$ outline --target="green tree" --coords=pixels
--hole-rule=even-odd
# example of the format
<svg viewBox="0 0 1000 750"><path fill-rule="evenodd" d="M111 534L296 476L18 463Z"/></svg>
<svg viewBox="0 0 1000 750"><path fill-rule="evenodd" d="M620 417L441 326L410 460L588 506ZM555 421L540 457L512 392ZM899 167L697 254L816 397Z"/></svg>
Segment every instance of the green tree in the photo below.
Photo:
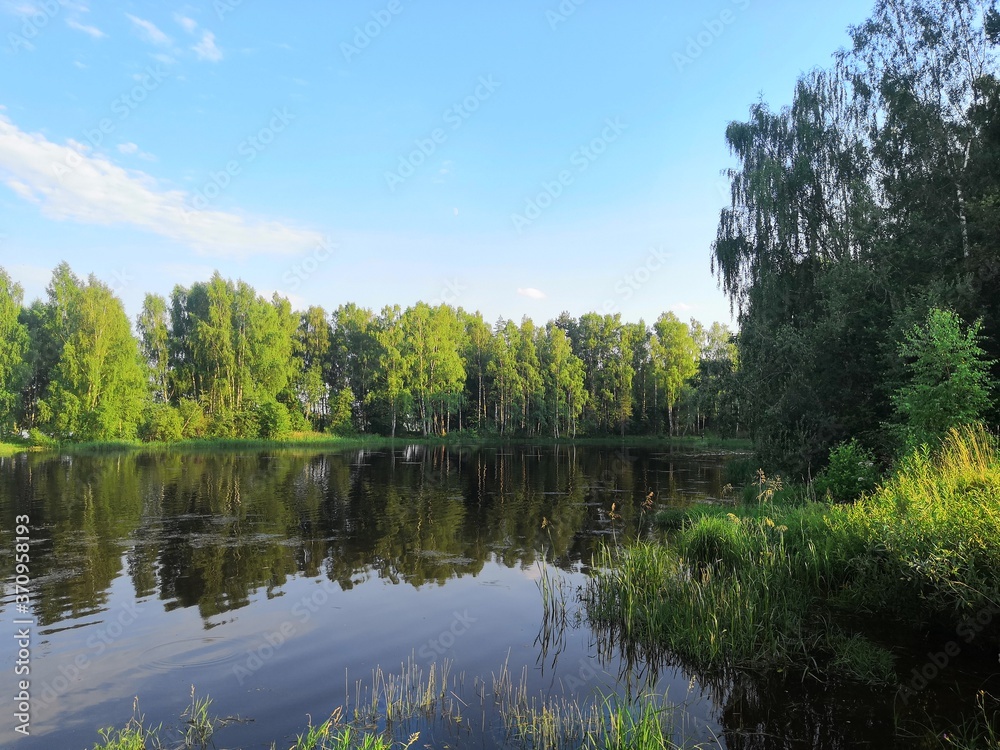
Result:
<svg viewBox="0 0 1000 750"><path fill-rule="evenodd" d="M147 373L123 307L109 287L91 276L87 284L75 294L67 309L65 328L69 333L40 410L51 432L57 438L81 440L131 439L136 437L137 429L149 400Z"/></svg>
<svg viewBox="0 0 1000 750"><path fill-rule="evenodd" d="M896 392L893 400L913 442L919 443L942 437L950 428L978 421L990 403L989 396L993 386L988 369L993 363L985 359L985 351L979 346L981 323L978 319L965 330L960 318L953 311L931 308L924 323L911 329L899 346L899 355L908 360L907 366L910 373L910 381Z"/></svg>
<svg viewBox="0 0 1000 750"><path fill-rule="evenodd" d="M651 350L658 386L662 395L668 417L669 435L675 434L675 407L685 385L697 370L698 347L686 324L681 321L672 312L662 313L654 325L654 335L651 342Z"/></svg>
<svg viewBox="0 0 1000 750"><path fill-rule="evenodd" d="M154 392L161 403L169 403L169 370L170 364L169 319L166 300L159 295L147 294L144 299L143 308L138 317L137 322L142 353L145 358L150 370Z"/></svg>
<svg viewBox="0 0 1000 750"><path fill-rule="evenodd" d="M578 420L585 404L587 395L584 380L583 362L573 353L569 339L563 330L550 321L540 338L539 347L540 364L544 378L546 408L551 414L550 424L553 436L557 438L564 434L575 437Z"/></svg>
<svg viewBox="0 0 1000 750"><path fill-rule="evenodd" d="M29 376L29 368L25 360L30 342L28 328L20 320L22 310L23 292L22 287L11 280L4 269L0 267L0 435L9 432L13 429L19 413L22 391Z"/></svg>
<svg viewBox="0 0 1000 750"><path fill-rule="evenodd" d="M329 360L331 341L331 329L325 310L318 306L312 306L301 314L295 340L295 352L301 363L295 385L299 401L306 416L311 422L314 429L321 429L329 409Z"/></svg>

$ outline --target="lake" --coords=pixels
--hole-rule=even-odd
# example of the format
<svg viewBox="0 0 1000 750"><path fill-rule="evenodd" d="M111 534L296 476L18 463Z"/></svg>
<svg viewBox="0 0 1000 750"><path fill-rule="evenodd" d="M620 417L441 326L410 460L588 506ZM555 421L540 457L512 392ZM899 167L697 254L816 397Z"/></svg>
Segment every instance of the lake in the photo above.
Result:
<svg viewBox="0 0 1000 750"><path fill-rule="evenodd" d="M415 747L488 748L511 742L494 698L500 684L540 702L545 695L591 701L610 695L665 694L673 705L677 741L715 741L728 748L893 746L893 696L848 686L762 682L750 676L698 680L667 656L654 659L625 654L588 626L576 597L597 548L647 536L653 507L723 500L723 468L730 455L614 447L518 446L483 448L408 447L330 452L304 450L51 456L22 455L0 460L0 519L4 585L0 621L13 632L15 619L30 619L30 737L13 732L10 698L0 733L3 748L91 748L100 726L123 726L133 715L133 700L148 724L180 733L192 693L213 698L210 714L233 719L216 732L217 747L287 748L309 723L320 723L339 705L348 712L376 702L385 710L385 689L411 688L446 669L446 695L433 707L391 725L399 738L420 731ZM17 613L13 555L18 515L30 518L30 613ZM568 602L567 618L545 617L542 587L554 587ZM5 695L14 695L17 648L0 650Z"/></svg>

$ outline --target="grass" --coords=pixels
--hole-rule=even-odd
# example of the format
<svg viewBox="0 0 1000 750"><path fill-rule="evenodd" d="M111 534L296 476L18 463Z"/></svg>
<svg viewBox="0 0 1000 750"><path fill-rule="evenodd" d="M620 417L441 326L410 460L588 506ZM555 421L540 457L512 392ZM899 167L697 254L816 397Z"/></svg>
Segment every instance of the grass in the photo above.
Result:
<svg viewBox="0 0 1000 750"><path fill-rule="evenodd" d="M526 667L516 683L506 663L493 678L493 697L502 718L506 732L504 747L538 750L678 750L681 746L672 740L677 718L683 715L682 707L669 703L663 696L647 695L628 700L614 695L601 697L588 702L551 695L536 699L528 695Z"/></svg>
<svg viewBox="0 0 1000 750"><path fill-rule="evenodd" d="M483 434L472 431L460 431L441 436L401 435L394 438L378 435L339 436L315 432L297 432L276 440L244 438L194 438L171 442L145 442L138 440L114 440L81 442L46 440L0 443L0 457L25 450L41 450L80 454L129 452L155 453L164 451L201 452L221 450L241 450L299 448L375 448L414 444L435 445L498 446L514 444L549 445L574 445L655 447L674 446L700 451L717 449L737 452L749 450L751 443L745 439L709 437L672 437L649 435L619 437L614 435L571 438L504 436L489 433Z"/></svg>
<svg viewBox="0 0 1000 750"><path fill-rule="evenodd" d="M13 456L19 453L30 451L39 450L39 448L33 445L28 441L12 438L7 438L5 442L0 442L0 458Z"/></svg>
<svg viewBox="0 0 1000 750"><path fill-rule="evenodd" d="M516 680L505 662L493 676L491 688L478 676L473 682L473 691L479 700L484 732L498 731L504 747L544 750L680 750L672 738L677 727L683 729L684 707L669 703L664 696L646 695L628 700L612 695L585 702L570 698L529 696L527 666ZM287 750L405 750L417 744L421 734L410 731L409 719L417 717L426 722L446 721L452 730L468 727L457 708L471 705L463 700L465 676L451 677L447 664L420 669L411 659L397 673L375 668L369 684L355 683L353 706L335 709L323 723L307 725ZM147 727L135 701L131 720L121 729L107 728L99 731L102 741L94 745L94 750L164 750L218 747L217 732L235 720L213 717L210 713L211 699L197 697L192 689L191 704L182 715L183 728ZM495 721L486 722L487 707L495 708Z"/></svg>
<svg viewBox="0 0 1000 750"><path fill-rule="evenodd" d="M996 439L979 426L953 431L936 452L921 450L905 461L888 481L853 505L828 505L810 501L809 491L784 485L761 474L746 488L750 503L732 511L708 507L658 515L656 524L672 531L666 543L644 543L621 550L605 548L585 596L588 618L611 639L677 655L698 672L741 669L759 672L790 671L822 678L836 676L873 684L893 682L892 655L867 637L857 623L871 617L906 625L934 623L955 630L968 617L1000 604L1000 455Z"/></svg>
<svg viewBox="0 0 1000 750"><path fill-rule="evenodd" d="M1000 750L1000 700L989 695L984 691L980 691L977 697L977 715L972 719L968 720L952 731L940 733L940 745L944 748L956 748L960 750Z"/></svg>

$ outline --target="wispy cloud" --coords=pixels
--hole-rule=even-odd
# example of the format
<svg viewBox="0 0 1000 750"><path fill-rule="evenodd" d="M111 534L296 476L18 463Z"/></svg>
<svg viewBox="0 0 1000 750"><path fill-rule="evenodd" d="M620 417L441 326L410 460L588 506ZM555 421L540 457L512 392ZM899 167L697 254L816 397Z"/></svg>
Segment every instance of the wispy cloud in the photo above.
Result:
<svg viewBox="0 0 1000 750"><path fill-rule="evenodd" d="M100 29L94 26L81 23L71 18L66 20L66 22L69 27L82 32L96 39L104 38L108 35Z"/></svg>
<svg viewBox="0 0 1000 750"><path fill-rule="evenodd" d="M267 221L219 210L190 210L192 195L182 190L164 188L151 176L141 171L124 169L100 154L90 153L79 145L53 143L41 134L23 132L5 116L0 115L0 181L24 199L38 206L44 215L54 220L113 226L130 226L183 243L203 254L226 257L295 254L317 248L325 239L320 233L295 227L276 221Z"/></svg>
<svg viewBox="0 0 1000 750"><path fill-rule="evenodd" d="M215 43L215 36L211 31L204 31L200 42L191 48L201 60L207 60L212 62L216 62L222 59L223 55Z"/></svg>
<svg viewBox="0 0 1000 750"><path fill-rule="evenodd" d="M186 32L193 34L196 30L198 26L197 22L190 18L182 15L178 13L174 15L175 20L183 27Z"/></svg>
<svg viewBox="0 0 1000 750"><path fill-rule="evenodd" d="M149 161L156 161L156 157L149 153L141 150L138 145L132 142L125 142L117 145L117 150L124 155L134 155L142 159Z"/></svg>
<svg viewBox="0 0 1000 750"><path fill-rule="evenodd" d="M137 17L131 14L126 13L126 15L133 24L142 39L149 43L160 46L170 46L172 42L171 38L150 21Z"/></svg>
<svg viewBox="0 0 1000 750"><path fill-rule="evenodd" d="M518 288L516 293L520 296L538 300L544 299L548 296L543 292L535 288L529 288Z"/></svg>

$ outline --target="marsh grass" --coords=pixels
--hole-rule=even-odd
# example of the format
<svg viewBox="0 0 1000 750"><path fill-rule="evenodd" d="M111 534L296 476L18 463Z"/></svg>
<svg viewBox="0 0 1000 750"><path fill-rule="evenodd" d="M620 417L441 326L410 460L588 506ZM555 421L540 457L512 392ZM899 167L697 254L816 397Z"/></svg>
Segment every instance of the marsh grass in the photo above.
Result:
<svg viewBox="0 0 1000 750"><path fill-rule="evenodd" d="M1000 700L988 694L984 691L980 691L976 699L977 707L976 715L953 730L939 733L941 747L962 750L1000 750Z"/></svg>
<svg viewBox="0 0 1000 750"><path fill-rule="evenodd" d="M505 747L538 750L672 750L682 747L672 740L677 726L687 716L683 707L669 703L664 696L644 695L628 700L616 695L602 696L590 701L554 695L536 697L529 695L527 669L523 669L516 681L505 662L493 677L493 694L505 727Z"/></svg>
<svg viewBox="0 0 1000 750"><path fill-rule="evenodd" d="M791 489L760 472L748 489L753 502L735 512L704 510L681 521L681 529L666 543L642 543L620 550L606 548L595 561L597 571L584 595L588 618L609 637L676 654L695 670L793 671L818 677L835 676L883 685L892 681L892 655L861 632L852 632L844 623L864 615L911 626L933 621L953 629L966 617L1000 604L1000 455L995 438L979 426L953 430L934 454L926 448L911 455L890 479L853 505L829 505L811 502L803 489L789 499Z"/></svg>

